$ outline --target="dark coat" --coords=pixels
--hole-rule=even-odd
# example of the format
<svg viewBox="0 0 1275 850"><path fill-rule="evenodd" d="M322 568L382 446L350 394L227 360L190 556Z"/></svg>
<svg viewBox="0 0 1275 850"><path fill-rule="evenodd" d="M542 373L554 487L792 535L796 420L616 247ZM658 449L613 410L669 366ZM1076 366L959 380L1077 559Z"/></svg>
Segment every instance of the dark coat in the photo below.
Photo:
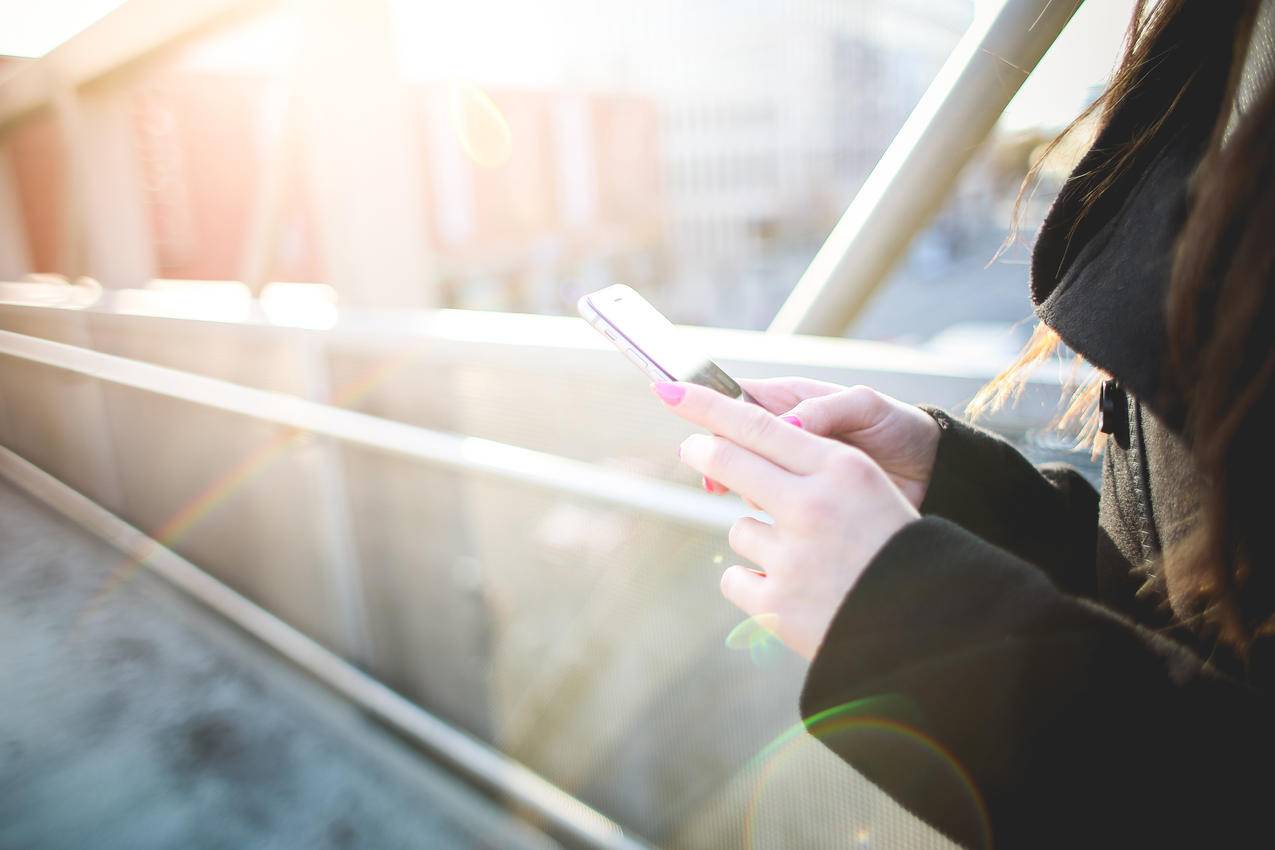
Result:
<svg viewBox="0 0 1275 850"><path fill-rule="evenodd" d="M1160 132L1121 181L1075 226L1092 167L1178 91L1168 59L1163 82L1155 74L1116 111L1055 202L1033 254L1032 294L1039 316L1075 350L1121 381L1124 412L1106 449L1101 499L1078 473L1061 465L1036 468L1001 439L932 410L943 431L922 517L889 540L844 601L807 676L800 707L812 733L917 815L969 847L1275 847L1275 827L1266 807L1275 803L1275 730L1269 648L1259 647L1249 668L1213 645L1205 633L1169 605L1159 557L1165 545L1190 530L1198 505L1196 474L1180 430L1188 400L1176 396L1165 365L1164 305L1172 247L1186 211L1187 187L1214 122L1191 117L1214 114L1225 80L1224 69L1202 79L1177 121ZM1202 36L1198 50L1220 49Z"/></svg>

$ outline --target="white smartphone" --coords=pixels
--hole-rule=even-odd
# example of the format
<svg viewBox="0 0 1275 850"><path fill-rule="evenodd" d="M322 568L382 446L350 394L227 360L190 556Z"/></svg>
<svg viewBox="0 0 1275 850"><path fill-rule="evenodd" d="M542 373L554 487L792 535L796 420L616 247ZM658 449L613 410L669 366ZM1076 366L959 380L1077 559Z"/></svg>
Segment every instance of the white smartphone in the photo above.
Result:
<svg viewBox="0 0 1275 850"><path fill-rule="evenodd" d="M577 306L581 316L654 381L677 381L695 383L718 391L730 397L753 401L731 377L706 356L686 345L671 322L630 287L618 284L581 297Z"/></svg>

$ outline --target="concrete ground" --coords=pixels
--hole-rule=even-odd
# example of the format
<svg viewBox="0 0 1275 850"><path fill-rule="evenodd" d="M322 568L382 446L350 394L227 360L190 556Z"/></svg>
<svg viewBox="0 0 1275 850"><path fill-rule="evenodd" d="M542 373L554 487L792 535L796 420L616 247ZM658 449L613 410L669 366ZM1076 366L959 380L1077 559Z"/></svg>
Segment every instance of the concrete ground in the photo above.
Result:
<svg viewBox="0 0 1275 850"><path fill-rule="evenodd" d="M215 848L545 848L555 845L425 760L250 638L145 571L139 571L90 605L123 561L121 554L17 491L0 482L0 850L152 850Z"/></svg>

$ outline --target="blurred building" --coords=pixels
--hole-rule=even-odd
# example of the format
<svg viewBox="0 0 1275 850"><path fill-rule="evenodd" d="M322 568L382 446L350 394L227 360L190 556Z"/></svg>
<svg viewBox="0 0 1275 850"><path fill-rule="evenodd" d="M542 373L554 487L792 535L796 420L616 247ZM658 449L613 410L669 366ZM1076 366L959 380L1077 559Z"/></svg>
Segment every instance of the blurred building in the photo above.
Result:
<svg viewBox="0 0 1275 850"><path fill-rule="evenodd" d="M660 52L661 62L644 65L643 81L661 102L664 177L669 207L667 240L676 273L666 282L671 308L687 322L761 328L768 322L906 118L971 19L971 5L961 0L933 3L880 1L830 3L817 0L740 4L721 1L687 5L662 37L662 49L647 44L640 53Z"/></svg>
<svg viewBox="0 0 1275 850"><path fill-rule="evenodd" d="M437 256L437 269L453 300L468 305L538 310L532 276L537 266L567 264L582 253L619 263L628 255L648 256L656 250L661 230L655 107L649 100L622 95L470 90L443 86L413 86L408 93L411 126L419 145L428 211L426 240ZM129 143L140 164L158 277L186 279L238 279L254 200L287 106L276 82L261 75L177 69L151 78L127 99ZM10 144L34 272L61 272L58 236L59 187L65 180L55 124L49 119L20 129ZM270 278L280 280L321 281L323 271L301 157L285 157L284 206ZM482 293L483 281L492 281L493 292Z"/></svg>

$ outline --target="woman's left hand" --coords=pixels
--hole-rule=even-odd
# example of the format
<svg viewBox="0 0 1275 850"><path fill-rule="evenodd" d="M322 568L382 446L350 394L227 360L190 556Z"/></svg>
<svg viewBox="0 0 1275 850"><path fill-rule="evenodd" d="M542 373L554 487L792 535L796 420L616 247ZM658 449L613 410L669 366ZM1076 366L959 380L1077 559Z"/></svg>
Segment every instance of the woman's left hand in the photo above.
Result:
<svg viewBox="0 0 1275 850"><path fill-rule="evenodd" d="M712 432L689 436L679 448L682 461L711 479L719 481L769 514L775 521L771 525L750 517L740 518L729 531L730 548L764 569L765 575L737 564L726 570L721 579L722 595L752 616L769 615L765 624L794 651L812 660L843 599L875 555L895 533L920 515L891 480L864 452L845 443L808 433L753 405L688 382L654 384L655 393L675 414Z"/></svg>

